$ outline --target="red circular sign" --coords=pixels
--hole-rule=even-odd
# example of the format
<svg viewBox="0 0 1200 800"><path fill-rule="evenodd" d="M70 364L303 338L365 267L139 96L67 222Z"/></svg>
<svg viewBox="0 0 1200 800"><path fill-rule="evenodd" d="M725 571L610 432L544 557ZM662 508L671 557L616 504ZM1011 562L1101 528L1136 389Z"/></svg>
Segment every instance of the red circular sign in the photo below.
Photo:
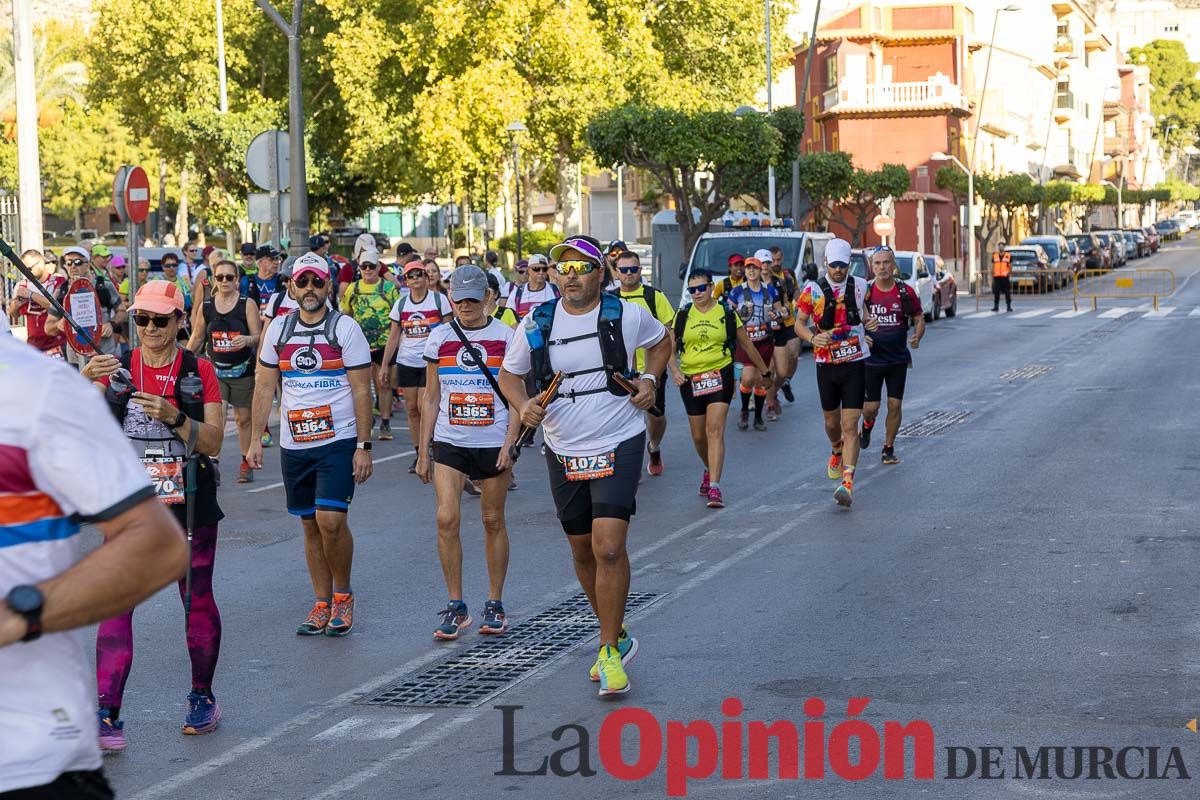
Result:
<svg viewBox="0 0 1200 800"><path fill-rule="evenodd" d="M100 299L91 281L87 278L76 278L70 284L62 302L65 309L82 329L86 329L95 343L100 341L103 323ZM64 329L64 336L68 345L78 354L88 356L95 354L95 349L78 332L73 326L67 324Z"/></svg>
<svg viewBox="0 0 1200 800"><path fill-rule="evenodd" d="M133 166L128 171L126 178L124 190L125 205L128 217L131 222L141 224L147 219L150 206L150 187L147 174L144 169L139 166Z"/></svg>

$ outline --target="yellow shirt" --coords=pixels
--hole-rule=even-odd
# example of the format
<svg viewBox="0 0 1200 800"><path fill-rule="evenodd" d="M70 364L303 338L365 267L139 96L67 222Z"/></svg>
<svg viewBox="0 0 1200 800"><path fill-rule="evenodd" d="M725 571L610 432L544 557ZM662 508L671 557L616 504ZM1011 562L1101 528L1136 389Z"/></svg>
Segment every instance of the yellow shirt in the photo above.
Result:
<svg viewBox="0 0 1200 800"><path fill-rule="evenodd" d="M700 312L694 305L688 310L683 335L683 347L680 359L680 368L685 375L692 375L721 369L732 362L732 347L727 347L725 313L731 313L735 322L735 331L744 325L736 313L729 312L721 302L714 302L707 312Z"/></svg>
<svg viewBox="0 0 1200 800"><path fill-rule="evenodd" d="M742 284L745 280L744 276L739 279L731 275L724 278L717 279L713 290L713 295L714 299L719 299L725 292L726 280L729 284L730 290Z"/></svg>
<svg viewBox="0 0 1200 800"><path fill-rule="evenodd" d="M655 307L650 309L645 300L647 286L640 286L632 292L627 292L623 289L618 289L618 296L623 300L637 304L644 308L656 319L670 330L674 321L675 310L671 303L666 297L664 292L657 290L652 291ZM645 349L637 349L636 354L636 367L639 372L643 371L645 366Z"/></svg>
<svg viewBox="0 0 1200 800"><path fill-rule="evenodd" d="M505 307L497 307L492 316L511 328L515 329L519 321L515 313L512 309Z"/></svg>

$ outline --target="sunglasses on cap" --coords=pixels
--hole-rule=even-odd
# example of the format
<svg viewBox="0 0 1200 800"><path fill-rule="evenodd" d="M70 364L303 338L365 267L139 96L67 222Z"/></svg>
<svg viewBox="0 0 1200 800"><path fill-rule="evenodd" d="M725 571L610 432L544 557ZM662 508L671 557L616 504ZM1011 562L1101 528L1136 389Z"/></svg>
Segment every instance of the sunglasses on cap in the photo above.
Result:
<svg viewBox="0 0 1200 800"><path fill-rule="evenodd" d="M641 268L638 266L627 266L623 267L616 267L617 271L622 274L636 274L641 272Z"/></svg>
<svg viewBox="0 0 1200 800"><path fill-rule="evenodd" d="M688 286L687 289L689 293L694 295L702 293L710 289L713 285L710 281L702 284L693 286Z"/></svg>
<svg viewBox="0 0 1200 800"><path fill-rule="evenodd" d="M176 318L173 316L161 316L145 314L135 314L133 317L136 327L145 328L151 325L160 329L165 328Z"/></svg>
<svg viewBox="0 0 1200 800"><path fill-rule="evenodd" d="M577 260L570 260L566 261L561 261L556 264L556 271L561 275L568 275L573 272L579 275L585 275L590 274L599 268L599 265L591 261Z"/></svg>
<svg viewBox="0 0 1200 800"><path fill-rule="evenodd" d="M291 282L296 287L300 289L307 289L310 285L314 288L319 289L325 288L327 280L318 276L305 274L297 278L293 278Z"/></svg>

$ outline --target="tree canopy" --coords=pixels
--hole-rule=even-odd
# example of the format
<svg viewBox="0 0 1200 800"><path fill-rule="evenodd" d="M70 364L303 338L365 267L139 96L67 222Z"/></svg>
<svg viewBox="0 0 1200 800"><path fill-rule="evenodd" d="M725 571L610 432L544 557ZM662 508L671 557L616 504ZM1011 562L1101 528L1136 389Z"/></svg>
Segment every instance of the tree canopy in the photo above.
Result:
<svg viewBox="0 0 1200 800"><path fill-rule="evenodd" d="M1184 142L1192 142L1200 131L1200 81L1196 77L1198 65L1190 61L1184 43L1178 40L1157 39L1144 46L1131 48L1128 55L1130 63L1144 64L1149 68L1151 81L1155 88L1151 95L1151 111L1156 116L1159 131L1164 133L1171 124L1175 124Z"/></svg>
<svg viewBox="0 0 1200 800"><path fill-rule="evenodd" d="M838 220L851 231L853 245L860 247L864 244L863 237L868 226L880 210L880 203L888 197L899 197L910 189L910 173L903 164L883 164L876 170L855 169L851 175L846 193L840 200Z"/></svg>

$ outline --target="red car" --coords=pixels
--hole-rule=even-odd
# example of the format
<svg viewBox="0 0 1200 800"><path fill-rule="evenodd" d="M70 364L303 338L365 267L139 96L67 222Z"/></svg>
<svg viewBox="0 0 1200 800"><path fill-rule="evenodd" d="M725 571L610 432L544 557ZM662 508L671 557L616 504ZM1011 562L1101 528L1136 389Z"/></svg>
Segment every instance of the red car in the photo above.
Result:
<svg viewBox="0 0 1200 800"><path fill-rule="evenodd" d="M1160 237L1158 231L1152 226L1147 226L1141 229L1141 230L1149 242L1151 255L1152 254L1158 251L1160 244Z"/></svg>
<svg viewBox="0 0 1200 800"><path fill-rule="evenodd" d="M957 310L957 286L955 278L952 272L946 269L944 261L941 256L925 255L925 262L930 265L936 278L933 295L934 299L932 316L934 321L944 314L948 318L956 316Z"/></svg>

